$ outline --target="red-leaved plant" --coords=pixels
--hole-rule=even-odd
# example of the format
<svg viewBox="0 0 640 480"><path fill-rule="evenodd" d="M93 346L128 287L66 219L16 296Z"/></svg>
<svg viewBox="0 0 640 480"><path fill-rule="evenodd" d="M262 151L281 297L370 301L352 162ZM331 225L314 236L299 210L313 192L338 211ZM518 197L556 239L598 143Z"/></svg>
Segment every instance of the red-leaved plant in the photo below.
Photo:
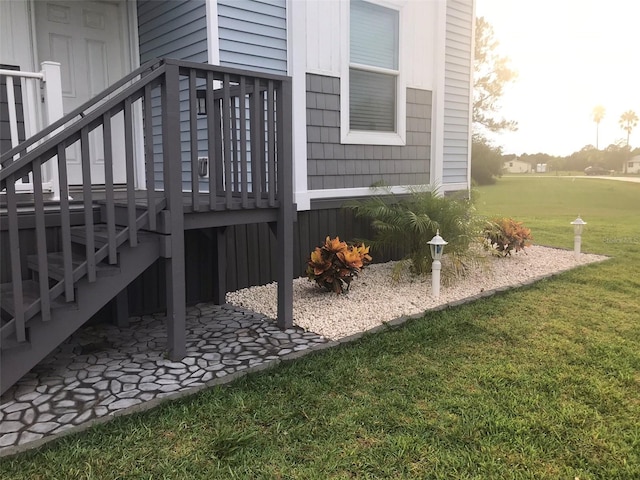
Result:
<svg viewBox="0 0 640 480"><path fill-rule="evenodd" d="M369 255L369 248L363 244L349 245L338 237L331 239L328 235L323 246L317 248L311 253L306 272L308 279L317 283L317 285L329 291L339 294L348 292L352 280L357 276L360 271L370 263L372 259Z"/></svg>
<svg viewBox="0 0 640 480"><path fill-rule="evenodd" d="M518 222L511 218L497 218L488 222L484 230L487 246L499 255L505 256L511 255L512 251L518 252L531 245L532 237L531 230L523 225L522 222Z"/></svg>

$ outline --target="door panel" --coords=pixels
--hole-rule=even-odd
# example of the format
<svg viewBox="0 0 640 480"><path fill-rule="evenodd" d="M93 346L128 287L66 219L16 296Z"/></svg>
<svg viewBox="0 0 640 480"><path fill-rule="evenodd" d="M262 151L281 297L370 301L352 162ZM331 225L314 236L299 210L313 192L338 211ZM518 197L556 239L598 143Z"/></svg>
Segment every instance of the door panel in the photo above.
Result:
<svg viewBox="0 0 640 480"><path fill-rule="evenodd" d="M51 60L61 63L64 114L68 113L99 93L130 71L129 45L126 40L127 27L121 24L126 17L126 6L124 1L78 1L36 0L35 13L39 61ZM114 167L114 181L119 184L125 182L125 160L123 118L121 114L114 118L112 143ZM104 184L104 149L102 131L96 130L89 135L90 143L91 179L93 184ZM79 144L67 150L69 183L73 185L82 184L82 177Z"/></svg>

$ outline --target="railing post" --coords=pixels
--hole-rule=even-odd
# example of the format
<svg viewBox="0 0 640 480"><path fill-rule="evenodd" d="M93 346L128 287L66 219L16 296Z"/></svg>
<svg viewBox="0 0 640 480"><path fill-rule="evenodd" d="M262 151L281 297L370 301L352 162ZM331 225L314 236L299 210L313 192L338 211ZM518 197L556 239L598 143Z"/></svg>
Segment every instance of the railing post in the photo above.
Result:
<svg viewBox="0 0 640 480"><path fill-rule="evenodd" d="M166 279L167 314L168 353L171 359L175 361L182 359L186 354L186 312L184 230L184 220L182 186L182 165L180 139L180 112L179 67L167 61L165 65L165 80L162 90L162 106L163 160L164 190L167 201L167 209L169 213L170 251L168 257L164 259Z"/></svg>
<svg viewBox="0 0 640 480"><path fill-rule="evenodd" d="M280 261L277 274L278 290L278 311L277 320L279 328L283 329L290 328L293 324L293 202L292 139L289 134L292 130L292 89L290 80L283 80L277 93L277 140L278 144L277 155L277 183L279 207L277 221L277 257Z"/></svg>
<svg viewBox="0 0 640 480"><path fill-rule="evenodd" d="M46 125L50 125L59 119L64 115L62 98L62 87L60 63L56 62L46 61L41 63L42 72L44 76L43 80L45 109L45 117ZM52 182L53 200L60 200L60 186L57 162L51 161L46 163L48 167L47 174ZM51 136L55 135L60 129L51 133Z"/></svg>

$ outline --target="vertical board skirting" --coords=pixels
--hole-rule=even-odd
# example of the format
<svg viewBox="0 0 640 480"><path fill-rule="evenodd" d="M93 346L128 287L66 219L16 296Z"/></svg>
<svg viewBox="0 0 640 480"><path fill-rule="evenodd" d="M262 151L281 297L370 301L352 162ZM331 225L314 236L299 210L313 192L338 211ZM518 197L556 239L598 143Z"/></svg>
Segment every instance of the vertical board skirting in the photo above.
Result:
<svg viewBox="0 0 640 480"><path fill-rule="evenodd" d="M266 222L244 226L227 227L225 236L227 267L226 276L227 290L231 291L255 285L262 285L275 281L277 268L280 259L276 256L276 238ZM321 245L327 235L349 241L358 238L371 238L373 234L367 221L355 218L350 210L335 208L331 209L298 212L297 221L293 225L293 277L304 276L307 258L315 247ZM217 271L217 252L215 230L187 230L184 237L186 282L186 300L189 305L214 301ZM159 260L151 266L127 287L129 315L139 315L163 311L166 307L165 282L165 273ZM35 229L20 229L20 242L25 248L21 249L21 256L31 255L35 252L36 234ZM58 251L63 247L57 239L59 227L47 227L47 251ZM400 258L400 252L383 253L373 251L374 262L379 262ZM9 244L6 231L0 231L0 249L3 256L8 254ZM115 299L99 315L95 320L108 318L116 309ZM11 276L10 265L1 264L0 269L0 280L3 284Z"/></svg>

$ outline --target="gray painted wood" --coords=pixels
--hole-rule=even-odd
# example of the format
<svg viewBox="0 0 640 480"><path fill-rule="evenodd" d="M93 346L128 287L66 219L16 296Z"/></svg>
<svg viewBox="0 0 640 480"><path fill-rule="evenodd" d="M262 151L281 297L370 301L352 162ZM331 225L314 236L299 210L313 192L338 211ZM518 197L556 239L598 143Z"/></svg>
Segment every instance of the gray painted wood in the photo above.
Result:
<svg viewBox="0 0 640 480"><path fill-rule="evenodd" d="M430 152L431 138L432 95L430 91L407 88L407 144L403 146L361 145L344 145L340 143L340 79L336 78L312 74L307 74L307 126L308 188L312 190L341 188L368 187L377 182L383 182L388 185L413 185L429 183Z"/></svg>
<svg viewBox="0 0 640 480"><path fill-rule="evenodd" d="M471 133L470 117L471 101L471 93L473 46L473 0L453 0L447 2L447 19L445 49L445 69L444 132L443 183L468 183L468 163L470 159L469 140Z"/></svg>
<svg viewBox="0 0 640 480"><path fill-rule="evenodd" d="M279 241L265 254L264 247L260 252L278 272L280 302L279 323L284 329L292 323L292 226L293 222L291 136L291 79L272 75L256 76L252 73L182 61L167 60L158 64L157 68L99 105L90 105L80 119L15 162L8 157L0 174L0 183L7 191L7 214L0 215L0 236L9 239L9 249L2 249L3 265L11 257L11 268L4 275L13 303L12 320L2 325L2 335L15 335L14 344L32 338L41 338L38 318L47 319L49 307L39 297L58 298L71 286L71 292L82 282L95 286L86 295L90 299L102 293L104 303L115 297L115 312L121 316L126 303L136 305L136 300L127 301L117 297L112 285L123 287L131 281L109 282L109 288L101 288L100 262L111 259L115 247L117 260L125 248L139 249L151 225L149 215L158 211L156 247L163 259L151 268L153 281L143 274L142 298L147 294L151 304L166 301L168 332L168 350L171 358L178 359L185 355L185 318L188 288L198 285L194 298L212 294L211 283L215 281L219 301L224 295L224 283L219 277L209 280L205 290L200 279L207 276L202 265L216 261L219 273L227 271L224 250L213 256L214 249L202 245L202 234L196 236L193 250L186 248L184 211L192 214L191 228L208 228L235 225L244 240L231 248L240 252L236 276L251 282L257 281L261 260L248 246L256 237L256 227L245 227L246 223L275 222ZM225 143L243 138L251 142L254 155L228 155L217 161L235 165L232 173L253 171L253 183L249 192L237 190L248 187L248 182L229 181L216 195L183 195L181 128L186 124L181 121L182 95L181 78L189 79L190 87L186 91L193 107L196 80L207 78L224 84L222 98L226 111L221 113L226 128L222 133ZM154 182L149 183L153 196L132 191L130 178L126 180L127 189L102 193L92 190L89 164L91 131L101 129L106 139L112 138L112 118L122 113L127 164L126 173L132 178L133 127L132 114L134 107L153 117L153 107L136 103L159 101L164 191L156 191ZM75 209L70 208L67 188L63 188L59 211L45 213L42 190L35 188L36 206L33 215L17 215L17 198L13 186L16 177L58 157L62 179L66 176L65 146L78 144L82 154L83 186ZM58 282L50 288L42 281L39 295L37 285L23 295L25 260L20 247L30 228L30 248L37 247L29 268L37 268L41 279L46 276ZM27 362L5 362L11 370L4 378L12 378L47 351L51 342L44 341L34 349ZM237 85L245 85L249 108L247 122L235 122ZM147 145L154 140L153 128L145 127L145 153L155 158L156 150ZM54 244L63 243L62 252L48 255L50 233ZM215 106L218 101L213 91L214 82L209 80L207 96ZM47 276L45 259L55 258L56 270ZM73 331L84 320L74 315L69 322ZM208 205L229 209L225 212L205 210ZM104 152L108 166L113 153L108 146ZM186 141L195 144L192 131L187 130ZM162 90L158 99L153 99L153 88ZM278 264L270 260L278 247ZM24 324L32 318L29 337ZM66 325L57 333L67 335L70 331ZM187 268L195 269L195 275L187 277ZM76 298L75 303L87 302L87 298ZM94 208L95 201L102 201L102 207ZM71 221L78 223L79 228L70 228ZM195 129L197 121L185 122ZM160 201L147 204L155 195ZM264 115L276 116L268 122ZM164 292L156 285L164 282ZM277 180L269 173L278 171ZM51 218L55 226L46 227ZM149 124L149 118L143 118L143 124ZM235 146L224 149L237 152ZM220 203L217 194L224 195Z"/></svg>
<svg viewBox="0 0 640 480"><path fill-rule="evenodd" d="M218 12L220 60L221 65L270 73L287 74L287 41L286 18L286 0L218 0Z"/></svg>

